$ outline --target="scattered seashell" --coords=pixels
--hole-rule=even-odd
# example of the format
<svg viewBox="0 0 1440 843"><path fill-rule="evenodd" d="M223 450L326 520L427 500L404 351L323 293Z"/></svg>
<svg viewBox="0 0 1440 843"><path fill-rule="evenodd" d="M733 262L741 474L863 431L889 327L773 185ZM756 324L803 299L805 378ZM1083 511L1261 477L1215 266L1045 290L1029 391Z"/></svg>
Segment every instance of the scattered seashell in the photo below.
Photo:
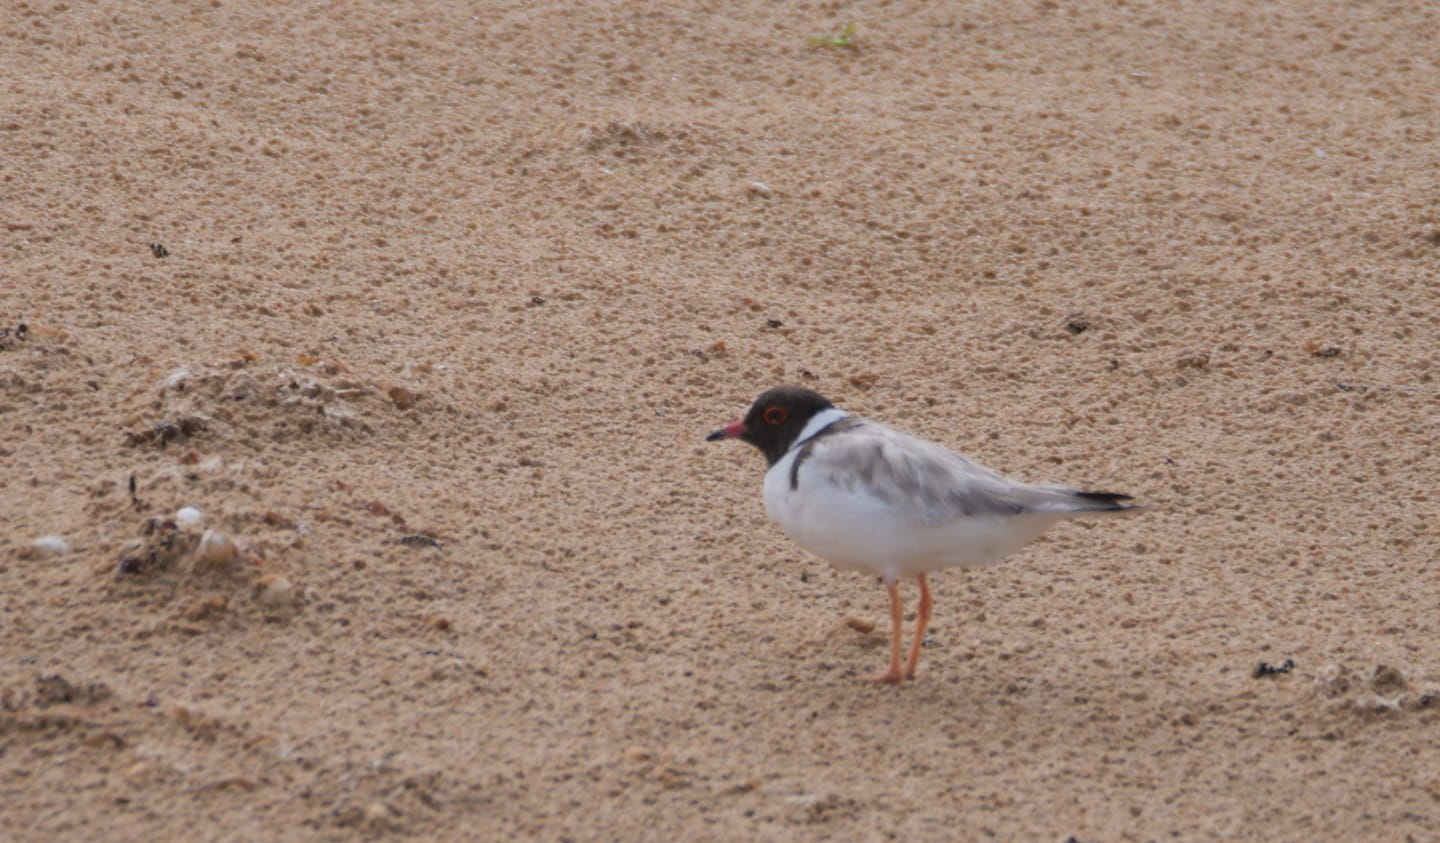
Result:
<svg viewBox="0 0 1440 843"><path fill-rule="evenodd" d="M399 817L396 813L388 804L381 802L374 802L367 806L364 812L365 823L373 830L382 830L389 829Z"/></svg>
<svg viewBox="0 0 1440 843"><path fill-rule="evenodd" d="M67 541L57 535L48 535L40 538L31 543L27 556L36 559L43 559L61 556L68 554L71 548Z"/></svg>
<svg viewBox="0 0 1440 843"><path fill-rule="evenodd" d="M876 626L874 622L851 616L847 616L844 620L845 625L860 633L867 634L873 631Z"/></svg>
<svg viewBox="0 0 1440 843"><path fill-rule="evenodd" d="M295 605L297 597L295 589L289 579L282 575L276 574L267 574L259 579L256 584L258 601L264 606L274 609L288 608Z"/></svg>
<svg viewBox="0 0 1440 843"><path fill-rule="evenodd" d="M179 528L186 529L199 526L203 520L203 515L197 508L186 506L180 508L176 513L174 520Z"/></svg>
<svg viewBox="0 0 1440 843"><path fill-rule="evenodd" d="M220 565L227 564L235 559L238 554L236 544L228 535L216 530L206 530L202 536L197 551L197 557L201 562L211 565Z"/></svg>

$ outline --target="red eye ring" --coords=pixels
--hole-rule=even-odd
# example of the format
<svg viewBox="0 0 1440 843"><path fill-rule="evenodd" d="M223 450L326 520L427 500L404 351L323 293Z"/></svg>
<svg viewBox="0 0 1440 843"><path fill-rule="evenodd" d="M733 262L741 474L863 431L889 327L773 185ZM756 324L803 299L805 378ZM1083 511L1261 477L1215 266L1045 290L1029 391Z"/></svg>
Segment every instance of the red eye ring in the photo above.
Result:
<svg viewBox="0 0 1440 843"><path fill-rule="evenodd" d="M788 412L784 407L778 406L770 406L763 411L762 418L765 423L772 426L778 426L784 424L788 418Z"/></svg>

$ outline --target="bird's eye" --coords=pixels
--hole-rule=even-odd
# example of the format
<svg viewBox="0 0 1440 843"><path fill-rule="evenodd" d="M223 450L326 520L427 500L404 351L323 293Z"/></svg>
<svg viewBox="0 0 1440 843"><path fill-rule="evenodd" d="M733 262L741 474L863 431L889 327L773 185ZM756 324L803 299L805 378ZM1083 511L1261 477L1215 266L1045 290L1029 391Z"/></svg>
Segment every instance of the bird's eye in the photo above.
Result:
<svg viewBox="0 0 1440 843"><path fill-rule="evenodd" d="M770 406L765 409L762 415L764 422L769 425L776 426L784 424L788 418L788 412L784 407L778 406Z"/></svg>

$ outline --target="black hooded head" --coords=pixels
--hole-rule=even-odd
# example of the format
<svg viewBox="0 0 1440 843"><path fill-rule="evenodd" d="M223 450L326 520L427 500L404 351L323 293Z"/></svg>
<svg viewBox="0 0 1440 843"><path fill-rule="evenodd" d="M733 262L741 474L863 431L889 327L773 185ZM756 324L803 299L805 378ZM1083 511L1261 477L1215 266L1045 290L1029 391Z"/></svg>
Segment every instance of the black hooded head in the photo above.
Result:
<svg viewBox="0 0 1440 843"><path fill-rule="evenodd" d="M756 447L762 452L770 465L777 463L793 445L805 427L816 414L834 406L831 402L812 390L799 387L784 386L767 390L754 403L743 420L716 431L706 438L711 441L727 438L738 438Z"/></svg>

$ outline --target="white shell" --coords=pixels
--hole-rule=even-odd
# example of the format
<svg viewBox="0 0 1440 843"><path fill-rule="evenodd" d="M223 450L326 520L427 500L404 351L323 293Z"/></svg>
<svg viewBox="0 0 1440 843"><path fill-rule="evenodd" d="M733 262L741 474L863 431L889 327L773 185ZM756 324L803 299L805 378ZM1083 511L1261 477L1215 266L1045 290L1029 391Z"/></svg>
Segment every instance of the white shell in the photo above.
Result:
<svg viewBox="0 0 1440 843"><path fill-rule="evenodd" d="M179 509L176 513L175 518L176 524L182 528L189 528L199 526L203 520L203 515L197 508L186 506Z"/></svg>
<svg viewBox="0 0 1440 843"><path fill-rule="evenodd" d="M281 575L271 575L264 578L259 582L258 599L262 605L272 608L285 608L295 605L297 597L294 587L288 578Z"/></svg>
<svg viewBox="0 0 1440 843"><path fill-rule="evenodd" d="M30 554L33 558L49 558L68 554L71 549L69 544L61 537L54 535L48 535L35 540L31 545Z"/></svg>
<svg viewBox="0 0 1440 843"><path fill-rule="evenodd" d="M216 530L206 530L202 536L197 551L197 557L202 562L212 564L223 564L234 560L239 555L234 541L228 535Z"/></svg>

